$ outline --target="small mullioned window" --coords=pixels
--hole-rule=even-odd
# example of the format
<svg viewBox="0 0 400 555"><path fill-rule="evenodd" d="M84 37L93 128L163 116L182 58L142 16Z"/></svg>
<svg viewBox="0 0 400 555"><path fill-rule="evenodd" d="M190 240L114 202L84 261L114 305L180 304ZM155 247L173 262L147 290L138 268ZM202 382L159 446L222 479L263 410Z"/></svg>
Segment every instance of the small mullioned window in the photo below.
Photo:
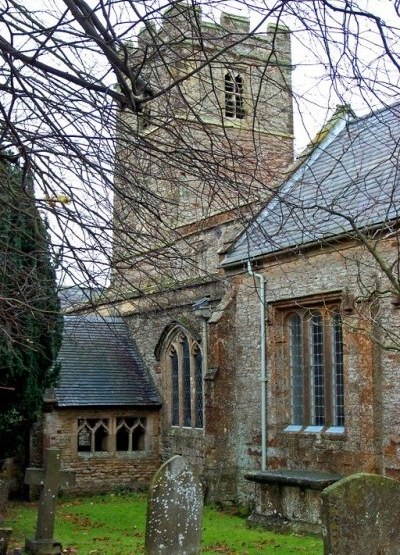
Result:
<svg viewBox="0 0 400 555"><path fill-rule="evenodd" d="M290 373L290 388L291 422L289 427L294 430L304 428L309 431L317 431L327 428L333 431L343 431L345 423L343 347L342 320L338 309L321 308L309 310L296 310L291 312L287 319L288 347L287 357Z"/></svg>
<svg viewBox="0 0 400 555"><path fill-rule="evenodd" d="M92 453L90 454L109 452L132 452L145 450L146 428L146 418L142 417L124 416L109 418L84 418L78 419L77 428L77 449L78 453Z"/></svg>

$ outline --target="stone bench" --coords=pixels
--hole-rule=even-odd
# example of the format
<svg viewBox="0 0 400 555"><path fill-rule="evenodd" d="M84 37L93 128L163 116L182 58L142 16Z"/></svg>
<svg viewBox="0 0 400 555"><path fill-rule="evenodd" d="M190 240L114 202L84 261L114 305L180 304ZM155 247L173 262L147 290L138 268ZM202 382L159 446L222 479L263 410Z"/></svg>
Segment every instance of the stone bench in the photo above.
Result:
<svg viewBox="0 0 400 555"><path fill-rule="evenodd" d="M256 484L256 506L254 511L247 520L249 526L253 527L257 526L272 530L322 534L321 513L322 506L321 491L330 485L340 480L343 476L334 473L309 470L280 469L278 470L256 471L246 473L244 478Z"/></svg>

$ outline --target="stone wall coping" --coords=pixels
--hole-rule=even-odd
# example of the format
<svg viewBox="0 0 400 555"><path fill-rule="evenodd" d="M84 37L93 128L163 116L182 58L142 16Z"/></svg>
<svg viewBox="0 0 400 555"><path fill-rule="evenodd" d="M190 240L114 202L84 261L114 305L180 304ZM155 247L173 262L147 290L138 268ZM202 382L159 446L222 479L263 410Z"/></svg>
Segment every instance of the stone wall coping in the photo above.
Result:
<svg viewBox="0 0 400 555"><path fill-rule="evenodd" d="M247 472L244 476L246 480L264 484L271 484L293 486L321 491L322 490L343 478L343 476L335 473L310 470L296 469L281 469L262 471L257 471Z"/></svg>

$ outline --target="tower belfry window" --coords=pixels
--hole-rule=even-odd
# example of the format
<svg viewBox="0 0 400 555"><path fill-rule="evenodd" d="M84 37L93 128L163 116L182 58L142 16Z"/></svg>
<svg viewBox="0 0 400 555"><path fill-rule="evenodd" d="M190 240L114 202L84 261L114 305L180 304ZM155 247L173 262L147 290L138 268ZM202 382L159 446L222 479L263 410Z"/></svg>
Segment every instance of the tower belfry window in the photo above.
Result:
<svg viewBox="0 0 400 555"><path fill-rule="evenodd" d="M149 128L151 124L151 112L149 106L147 106L142 109L142 111L138 114L138 118L139 130L143 131Z"/></svg>
<svg viewBox="0 0 400 555"><path fill-rule="evenodd" d="M234 75L229 72L225 74L225 117L230 118L242 119L245 117L243 88L243 77L239 74Z"/></svg>

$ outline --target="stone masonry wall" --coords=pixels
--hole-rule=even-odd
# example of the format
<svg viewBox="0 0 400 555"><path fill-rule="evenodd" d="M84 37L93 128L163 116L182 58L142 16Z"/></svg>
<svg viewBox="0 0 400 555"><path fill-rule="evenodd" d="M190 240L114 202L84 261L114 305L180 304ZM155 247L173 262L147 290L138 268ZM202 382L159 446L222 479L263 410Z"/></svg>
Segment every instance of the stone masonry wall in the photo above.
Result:
<svg viewBox="0 0 400 555"><path fill-rule="evenodd" d="M238 447L241 441L246 441L245 437L237 436L237 421L244 416L236 412L237 399L236 386L237 375L240 371L236 363L236 349L235 312L237 307L236 302L235 289L227 291L219 306L215 310L208 324L209 353L208 362L208 372L205 377L206 395L206 467L208 498L212 501L217 501L227 503L237 501Z"/></svg>
<svg viewBox="0 0 400 555"><path fill-rule="evenodd" d="M59 447L62 452L62 466L76 471L76 485L67 491L73 493L90 493L116 490L124 488L134 490L147 487L160 464L159 445L159 428L158 415L156 411L117 409L84 409L86 408L52 410L44 414L44 447ZM77 421L81 418L110 418L123 416L146 417L147 431L144 450L129 452L101 452L95 453L77 452Z"/></svg>
<svg viewBox="0 0 400 555"><path fill-rule="evenodd" d="M400 397L397 386L400 379L400 361L398 335L400 324L400 313L391 296L383 293L387 288L382 271L360 247L348 244L342 249L326 249L266 262L256 270L266 276L267 328L267 463L269 468L304 468L349 474L360 471L381 473L400 478ZM343 433L329 433L325 428L321 433L284 431L290 422L290 378L283 316L288 306L297 307L311 299L323 306L329 296L338 300L343 322L345 414L345 428ZM245 273L241 273L231 280L237 290L235 322L235 333L229 338L230 348L235 355L236 369L234 410L227 417L232 419L231 432L235 438L234 447L238 469L238 487L241 495L246 495L246 487L239 476L249 469L258 469L260 464L260 348L258 283ZM379 344L388 343L390 336L394 339L396 350L383 350ZM387 240L380 247L386 259L391 257L390 244Z"/></svg>
<svg viewBox="0 0 400 555"><path fill-rule="evenodd" d="M134 297L116 305L115 310L118 314L124 316L126 322L140 352L144 362L150 371L162 397L163 405L160 412L161 450L161 456L164 461L176 454L184 455L196 469L205 483L205 429L200 429L171 426L170 417L171 409L169 397L171 379L170 370L165 358L163 337L166 329L175 324L183 327L199 345L202 352L204 352L201 321L194 315L192 305L196 301L208 295L212 308L217 305L224 294L227 285L214 279L191 285L178 287L169 291ZM205 388L205 398L207 395L207 382ZM205 417L207 427L207 413Z"/></svg>

